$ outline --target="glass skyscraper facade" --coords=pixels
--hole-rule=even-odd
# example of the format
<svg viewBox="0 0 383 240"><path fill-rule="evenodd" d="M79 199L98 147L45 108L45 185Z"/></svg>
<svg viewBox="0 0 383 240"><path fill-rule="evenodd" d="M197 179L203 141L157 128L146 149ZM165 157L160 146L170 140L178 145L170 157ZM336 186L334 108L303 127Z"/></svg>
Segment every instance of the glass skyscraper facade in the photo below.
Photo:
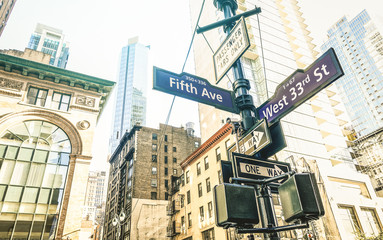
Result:
<svg viewBox="0 0 383 240"><path fill-rule="evenodd" d="M31 36L30 40L28 44L28 48L46 53L51 55L50 63L48 64L58 67L62 68L66 68L67 63L69 55L69 48L68 44L64 40L64 35L62 34L62 30L57 29L38 23L36 27L35 31Z"/></svg>
<svg viewBox="0 0 383 240"><path fill-rule="evenodd" d="M383 38L366 10L364 10L350 21L344 16L327 31L328 39L320 48L324 52L331 47L334 48L345 73L343 77L339 79L335 82L351 120L352 126L358 136L364 136L383 126L383 64Z"/></svg>
<svg viewBox="0 0 383 240"><path fill-rule="evenodd" d="M138 42L138 37L129 39L128 45L122 48L119 70L119 74L116 91L117 98L116 99L113 124L113 131L111 139L111 152L114 151L125 132L130 130L135 124L146 125L146 119L147 84L148 78L148 58L150 47L142 44Z"/></svg>

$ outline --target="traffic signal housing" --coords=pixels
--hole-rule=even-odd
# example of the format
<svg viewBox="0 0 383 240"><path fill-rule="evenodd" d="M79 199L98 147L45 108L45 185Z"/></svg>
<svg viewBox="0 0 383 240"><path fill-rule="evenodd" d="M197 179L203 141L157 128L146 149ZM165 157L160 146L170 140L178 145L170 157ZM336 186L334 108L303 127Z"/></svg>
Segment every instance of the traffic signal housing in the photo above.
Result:
<svg viewBox="0 0 383 240"><path fill-rule="evenodd" d="M255 224L259 224L259 219L258 210L254 187L250 186L235 184L224 183L214 187L213 194L214 198L215 206L216 225L220 227L231 226L236 225Z"/></svg>
<svg viewBox="0 0 383 240"><path fill-rule="evenodd" d="M300 173L294 175L280 185L278 189L280 197L282 208L283 214L286 222L292 222L296 220L301 220L305 222L311 220L315 220L324 215L324 209L319 192L318 186L313 173Z"/></svg>

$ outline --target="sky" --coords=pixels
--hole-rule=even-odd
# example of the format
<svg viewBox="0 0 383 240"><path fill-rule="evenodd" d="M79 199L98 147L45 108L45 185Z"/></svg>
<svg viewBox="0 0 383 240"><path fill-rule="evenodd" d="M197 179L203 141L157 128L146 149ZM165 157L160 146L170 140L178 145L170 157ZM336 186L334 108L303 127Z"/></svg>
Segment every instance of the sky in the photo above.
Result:
<svg viewBox="0 0 383 240"><path fill-rule="evenodd" d="M6 27L0 39L0 49L11 49L24 50L38 22L47 25L63 30L70 47L70 54L67 69L112 81L116 81L120 50L128 43L128 39L137 36L143 44L150 45L151 64L176 73L180 73L184 64L194 27L190 25L189 0L147 0L143 1L131 0L32 0L17 0ZM379 0L300 0L300 5L314 43L318 45L325 39L328 28L345 15L351 19L364 9L377 18L383 26L383 14L378 12L383 8L383 1ZM113 93L100 118L96 129L92 164L91 169L105 169L114 102L114 93ZM173 96L149 89L148 93L147 120L147 127L159 128L159 123L165 123L169 112ZM199 135L198 114L197 103L177 97L174 104L169 120L169 124L179 127L190 121L196 123L196 134ZM185 72L194 73L192 54L186 63ZM204 4L214 4L209 0ZM151 78L148 86L152 86Z"/></svg>

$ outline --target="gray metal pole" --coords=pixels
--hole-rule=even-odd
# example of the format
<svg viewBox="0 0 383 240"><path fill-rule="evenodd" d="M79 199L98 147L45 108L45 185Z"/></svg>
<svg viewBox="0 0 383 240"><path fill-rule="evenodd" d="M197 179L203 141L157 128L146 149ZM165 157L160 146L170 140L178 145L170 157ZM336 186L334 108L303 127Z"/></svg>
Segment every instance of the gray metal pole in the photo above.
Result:
<svg viewBox="0 0 383 240"><path fill-rule="evenodd" d="M243 129L246 131L252 127L256 122L256 117L253 111L254 107L252 96L247 92L250 88L250 84L248 80L244 78L241 61L239 59L233 64L232 69L235 80L233 84L233 87L236 98L235 101L237 106L240 110L240 114L242 121L243 125ZM235 13L238 7L236 0L214 0L214 4L216 8L224 12L225 19L232 17ZM224 26L225 35L229 35L231 30L235 24L235 22L233 22Z"/></svg>

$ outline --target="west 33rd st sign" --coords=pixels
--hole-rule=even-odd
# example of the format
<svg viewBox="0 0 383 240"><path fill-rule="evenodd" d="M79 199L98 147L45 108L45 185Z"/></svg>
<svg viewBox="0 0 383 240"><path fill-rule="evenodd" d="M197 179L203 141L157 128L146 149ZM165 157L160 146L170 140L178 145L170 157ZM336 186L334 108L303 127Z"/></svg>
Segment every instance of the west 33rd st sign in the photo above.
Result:
<svg viewBox="0 0 383 240"><path fill-rule="evenodd" d="M335 51L331 48L318 59L314 63L304 70L296 70L293 74L280 84L277 87L274 95L257 109L259 119L266 118L270 124L277 121L284 116L292 111L300 105L326 87L344 74L342 69L336 56Z"/></svg>

